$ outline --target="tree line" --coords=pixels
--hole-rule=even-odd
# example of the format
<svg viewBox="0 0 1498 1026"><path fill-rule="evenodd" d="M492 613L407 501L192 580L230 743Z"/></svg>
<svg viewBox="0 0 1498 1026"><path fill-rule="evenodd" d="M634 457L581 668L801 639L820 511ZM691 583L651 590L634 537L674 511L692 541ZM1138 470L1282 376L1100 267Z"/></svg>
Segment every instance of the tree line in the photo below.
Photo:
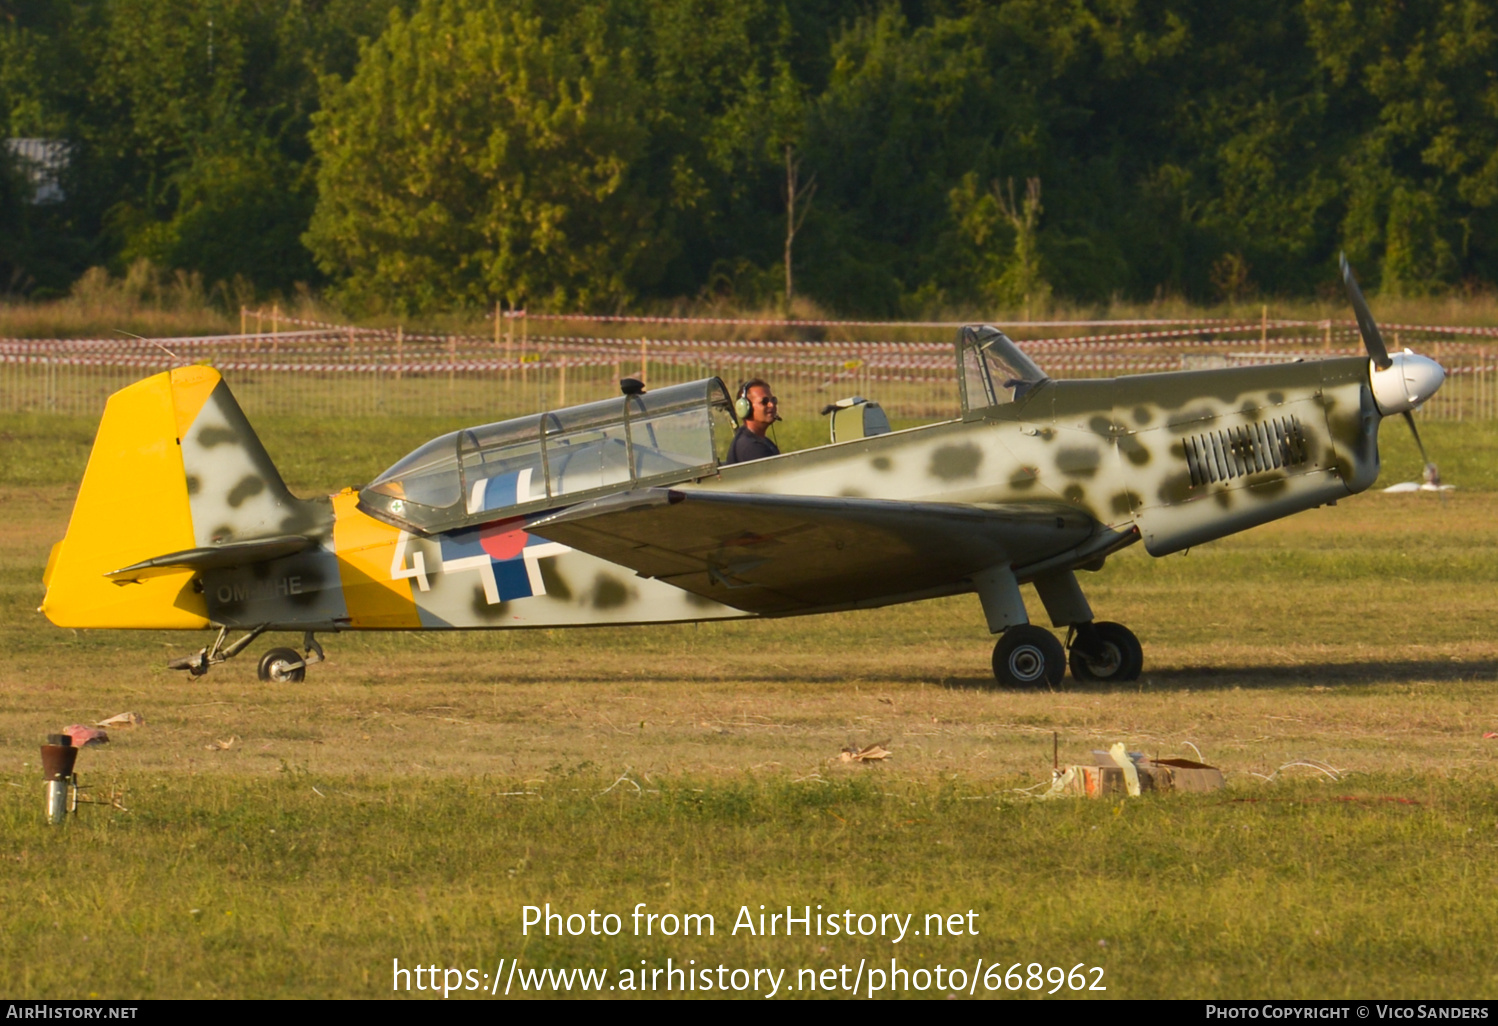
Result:
<svg viewBox="0 0 1498 1026"><path fill-rule="evenodd" d="M976 304L1020 305L1177 295L1200 300L1312 294L1333 281L1335 253L1344 249L1371 287L1406 296L1490 288L1498 279L1498 40L1490 4L1466 0L590 0L0 0L0 125L6 138L62 141L61 201L36 202L35 175L13 143L0 151L0 293L54 295L91 265L122 268L138 260L195 273L241 297L312 286L355 310L413 312L506 305L600 310L707 298L753 307L804 295L835 312L885 316Z"/></svg>

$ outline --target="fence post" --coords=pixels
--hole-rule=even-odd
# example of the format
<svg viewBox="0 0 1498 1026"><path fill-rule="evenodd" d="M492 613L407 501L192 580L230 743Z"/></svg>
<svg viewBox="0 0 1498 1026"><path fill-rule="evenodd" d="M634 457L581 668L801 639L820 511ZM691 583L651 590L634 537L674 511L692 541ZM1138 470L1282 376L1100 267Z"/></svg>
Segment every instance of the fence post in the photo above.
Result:
<svg viewBox="0 0 1498 1026"><path fill-rule="evenodd" d="M272 330L272 353L278 353L278 332L279 310L278 303L273 303L271 316Z"/></svg>
<svg viewBox="0 0 1498 1026"><path fill-rule="evenodd" d="M398 381L402 379L403 373L403 348L404 344L403 325L398 324L397 331L397 339L396 362L395 376Z"/></svg>

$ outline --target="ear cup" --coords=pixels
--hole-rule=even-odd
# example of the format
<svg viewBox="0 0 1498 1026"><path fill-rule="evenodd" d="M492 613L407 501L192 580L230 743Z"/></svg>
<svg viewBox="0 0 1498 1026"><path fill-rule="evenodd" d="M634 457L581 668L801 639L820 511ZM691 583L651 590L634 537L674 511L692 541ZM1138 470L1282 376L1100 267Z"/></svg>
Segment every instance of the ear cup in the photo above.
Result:
<svg viewBox="0 0 1498 1026"><path fill-rule="evenodd" d="M750 418L752 410L752 404L747 394L748 388L747 383L740 386L734 405L736 416L741 424Z"/></svg>

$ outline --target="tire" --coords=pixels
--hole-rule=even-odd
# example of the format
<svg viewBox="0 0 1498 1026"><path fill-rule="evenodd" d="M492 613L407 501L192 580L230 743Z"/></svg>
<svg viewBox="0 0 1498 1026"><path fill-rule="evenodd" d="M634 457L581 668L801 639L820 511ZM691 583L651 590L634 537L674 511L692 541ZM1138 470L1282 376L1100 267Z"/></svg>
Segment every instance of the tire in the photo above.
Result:
<svg viewBox="0 0 1498 1026"><path fill-rule="evenodd" d="M993 657L993 673L999 684L1009 688L1054 687L1063 679L1066 667L1066 653L1063 645L1051 632L1035 625L1027 624L1013 627L1006 631L995 646Z"/></svg>
<svg viewBox="0 0 1498 1026"><path fill-rule="evenodd" d="M1077 644L1073 643L1069 659L1072 676L1079 681L1105 683L1118 683L1136 681L1142 672L1143 657L1142 646L1132 631L1120 624L1111 622L1097 622L1093 626L1099 640L1108 654L1104 660L1089 659Z"/></svg>
<svg viewBox="0 0 1498 1026"><path fill-rule="evenodd" d="M258 664L258 676L261 681L276 683L299 683L305 679L306 667L303 657L292 648L275 648L266 652Z"/></svg>

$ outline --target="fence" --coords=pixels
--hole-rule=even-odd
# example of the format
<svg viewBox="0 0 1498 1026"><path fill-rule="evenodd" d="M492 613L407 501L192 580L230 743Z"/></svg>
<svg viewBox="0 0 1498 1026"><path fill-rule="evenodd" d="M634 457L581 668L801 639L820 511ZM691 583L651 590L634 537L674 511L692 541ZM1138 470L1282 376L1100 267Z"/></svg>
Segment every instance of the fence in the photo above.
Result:
<svg viewBox="0 0 1498 1026"><path fill-rule="evenodd" d="M811 419L827 402L857 394L878 400L894 419L907 422L947 418L958 411L953 345L956 323L575 317L505 315L492 336L436 335L300 321L277 312L267 333L262 312L259 330L232 335L161 339L0 340L0 412L40 412L97 416L108 394L139 378L182 363L207 362L221 370L249 415L372 416L448 415L490 421L615 395L620 377L638 377L652 387L716 375L732 385L751 376L772 381L787 419ZM1005 328L1055 378L1095 377L1364 353L1354 322L1155 320L1033 322ZM1383 327L1391 350L1409 346L1444 363L1449 381L1420 413L1425 419L1498 420L1498 329L1395 324ZM780 337L709 337L749 333Z"/></svg>

